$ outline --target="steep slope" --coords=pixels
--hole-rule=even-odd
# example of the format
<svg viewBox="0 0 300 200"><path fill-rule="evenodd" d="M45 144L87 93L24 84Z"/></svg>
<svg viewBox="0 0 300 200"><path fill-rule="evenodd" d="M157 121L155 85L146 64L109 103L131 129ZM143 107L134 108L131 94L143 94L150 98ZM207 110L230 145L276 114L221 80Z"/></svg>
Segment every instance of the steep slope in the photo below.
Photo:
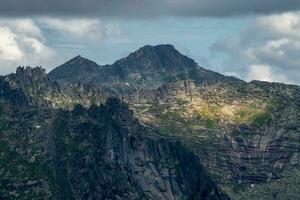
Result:
<svg viewBox="0 0 300 200"><path fill-rule="evenodd" d="M0 199L7 199L228 199L225 195L220 193L218 189L202 169L198 158L182 146L178 142L156 136L148 129L140 125L126 105L122 103L117 99L108 99L105 106L93 106L88 110L79 105L71 111L49 109L38 106L29 106L16 109L19 105L4 98L7 93L2 93L0 111L0 147L1 151L0 158Z"/></svg>
<svg viewBox="0 0 300 200"><path fill-rule="evenodd" d="M75 198L78 197L82 199L89 197L103 199L197 199L204 199L221 198L217 190L214 185L204 173L196 156L192 155L178 143L163 139L151 139L146 137L148 130L138 124L126 106L116 99L109 99L104 107L98 108L94 106L87 110L80 106L77 106L72 113L65 113L59 117L54 124L54 128L57 139L55 144L63 145L66 149L57 148L56 164L58 168L57 174L60 191L61 190L70 188ZM64 196L64 198L70 199L73 196Z"/></svg>
<svg viewBox="0 0 300 200"><path fill-rule="evenodd" d="M104 103L107 98L111 96L117 96L117 95L108 91L101 87L90 84L86 84L78 82L62 87L59 86L57 82L51 81L45 72L45 69L38 67L34 68L26 67L19 67L15 74L11 74L4 77L0 77L0 86L1 86L0 90L2 97L15 103L14 105L22 106L26 108L26 106L38 106L46 108L59 108L72 109L76 104L80 104L86 107L88 107L94 104L97 105Z"/></svg>
<svg viewBox="0 0 300 200"><path fill-rule="evenodd" d="M248 84L241 85L222 83L197 85L192 81L183 81L172 84L167 84L154 91L141 91L133 98L136 116L145 124L159 128L160 133L174 138L178 138L200 157L204 166L215 176L215 180L234 191L229 192L233 199L259 199L261 193L255 193L253 187L258 188L262 187L269 191L260 191L268 196L276 195L278 189L282 191L278 197L287 197L298 194L295 188L299 187L299 176L295 176L289 171L297 171L300 167L300 139L300 87L296 86L255 81ZM291 180L294 190L292 195L290 190L285 192L276 182L281 183L285 182L286 176ZM273 186L275 190L270 190ZM246 194L242 192L250 192Z"/></svg>
<svg viewBox="0 0 300 200"><path fill-rule="evenodd" d="M81 82L79 81L86 82L91 81L93 78L94 72L97 71L100 66L94 62L85 58L84 58L79 55L60 66L56 68L52 71L49 74L49 78L53 80L56 80L61 86L65 87L67 84L72 83Z"/></svg>
<svg viewBox="0 0 300 200"><path fill-rule="evenodd" d="M161 45L153 46L147 45L132 53L127 57L120 60L111 65L99 66L92 62L80 57L77 57L58 67L49 73L50 80L58 81L62 87L69 83L75 83L79 81L85 83L90 83L104 87L123 95L128 94L139 89L155 89L164 84L178 80L182 80L191 79L198 83L218 81L227 81L242 82L242 81L231 77L227 77L200 67L191 59L183 55L179 52L171 45Z"/></svg>

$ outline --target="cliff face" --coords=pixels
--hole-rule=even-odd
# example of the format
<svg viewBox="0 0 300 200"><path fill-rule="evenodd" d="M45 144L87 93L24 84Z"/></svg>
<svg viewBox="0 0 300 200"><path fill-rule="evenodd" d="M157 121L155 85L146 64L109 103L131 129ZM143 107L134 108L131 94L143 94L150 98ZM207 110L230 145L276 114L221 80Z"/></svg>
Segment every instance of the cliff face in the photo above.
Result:
<svg viewBox="0 0 300 200"><path fill-rule="evenodd" d="M299 164L299 146L298 142L299 134L299 87L293 86L285 86L281 84L270 84L255 82L249 84L235 85L224 83L209 84L198 86L192 81L183 81L172 84L167 84L154 91L143 91L136 94L133 98L136 114L142 122L156 127L165 133L175 131L171 136L179 137L203 157L206 167L211 168L211 173L220 175L225 180L231 179L237 182L258 183L280 178L278 172L286 166ZM208 148L211 144L216 148Z"/></svg>
<svg viewBox="0 0 300 200"><path fill-rule="evenodd" d="M164 85L156 90L150 90L139 91L133 98L136 115L141 119L142 123L157 127L163 134L178 138L182 141L194 152L199 156L205 169L208 169L218 182L222 184L227 191L231 190L231 197L243 199L260 198L261 194L251 187L268 189L268 191L260 190L264 195L264 199L268 199L277 193L276 191L283 187L287 176L292 185L298 185L299 177L293 175L299 168L299 155L300 149L299 139L300 135L299 112L299 87L280 84L275 84L259 82L237 85L229 83L219 83L198 85L191 81L182 81ZM295 190L287 192L282 191L280 198L297 197L298 192Z"/></svg>
<svg viewBox="0 0 300 200"><path fill-rule="evenodd" d="M98 199L197 199L222 198L211 180L205 174L199 163L199 159L176 142L164 139L146 137L148 130L143 127L133 118L131 113L126 106L121 103L116 99L109 99L105 105L99 108L94 106L87 110L80 106L75 107L74 111L62 114L57 119L54 123L56 151L55 162L56 174L60 198L65 199L85 199L87 198Z"/></svg>
<svg viewBox="0 0 300 200"><path fill-rule="evenodd" d="M1 98L0 127L1 132L0 147L1 152L0 159L0 197L6 199L137 199L227 199L227 196L221 193L215 184L206 173L200 163L199 158L176 141L156 135L153 130L140 125L126 105L116 98L109 98L105 105L91 107L87 109L78 104L73 110L56 110L49 107L33 104L16 104L8 98Z"/></svg>

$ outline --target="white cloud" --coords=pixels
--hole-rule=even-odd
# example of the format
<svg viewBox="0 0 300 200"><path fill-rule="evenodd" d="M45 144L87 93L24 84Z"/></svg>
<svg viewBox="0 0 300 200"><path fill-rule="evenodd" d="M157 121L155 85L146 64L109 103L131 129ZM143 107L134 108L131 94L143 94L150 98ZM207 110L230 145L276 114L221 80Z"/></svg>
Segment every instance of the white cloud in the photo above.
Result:
<svg viewBox="0 0 300 200"><path fill-rule="evenodd" d="M25 35L38 38L42 40L44 39L43 37L40 29L32 19L28 19L24 18L26 19L17 19L6 21L6 25L11 27L15 32L21 34L25 34Z"/></svg>
<svg viewBox="0 0 300 200"><path fill-rule="evenodd" d="M107 38L111 37L118 36L121 34L120 29L116 26L109 24L104 24L98 19L94 19L78 18L72 19L50 18L44 18L39 20L39 22L46 26L47 28L52 29L64 34L65 36L69 36L80 39L86 39L93 42L93 41Z"/></svg>
<svg viewBox="0 0 300 200"><path fill-rule="evenodd" d="M278 81L281 82L288 82L288 81L285 75L279 74L274 74L272 71L270 66L266 65L254 65L256 64L252 65L251 64L250 69L247 78L249 80L258 80L272 82Z"/></svg>
<svg viewBox="0 0 300 200"><path fill-rule="evenodd" d="M297 12L288 12L290 13L285 13L278 15L273 15L261 17L258 17L256 21L256 26L265 30L269 30L267 32L268 34L272 33L277 36L280 37L284 36L289 37L294 37L299 39L300 37L299 32L300 34L300 22L299 13Z"/></svg>
<svg viewBox="0 0 300 200"><path fill-rule="evenodd" d="M212 48L213 52L221 52L227 55L227 60L224 60L224 71L226 71L239 74L243 79L256 79L270 81L274 81L300 84L299 78L300 74L300 13L298 12L286 13L268 16L263 16L256 18L254 22L248 26L237 35L216 42Z"/></svg>
<svg viewBox="0 0 300 200"><path fill-rule="evenodd" d="M54 67L66 61L66 59L79 54L87 50L85 49L97 48L104 42L108 44L117 43L121 43L124 39L118 25L111 23L102 23L99 19L87 18L70 18L68 19L43 17L45 18L20 18L16 19L12 18L4 18L0 19L0 74L7 74L15 71L16 67L20 66L43 66L49 70Z"/></svg>
<svg viewBox="0 0 300 200"><path fill-rule="evenodd" d="M5 74L13 72L17 66L22 65L28 65L35 66L45 64L50 64L56 55L55 51L47 45L40 29L33 20L29 19L21 19L15 20L0 20L0 39L1 37L0 46L0 70L1 74Z"/></svg>
<svg viewBox="0 0 300 200"><path fill-rule="evenodd" d="M4 26L2 28L0 25L0 36L1 40L0 45L0 59L3 60L18 60L22 58L23 57L23 53L18 46L16 40L17 35L13 33L9 28Z"/></svg>

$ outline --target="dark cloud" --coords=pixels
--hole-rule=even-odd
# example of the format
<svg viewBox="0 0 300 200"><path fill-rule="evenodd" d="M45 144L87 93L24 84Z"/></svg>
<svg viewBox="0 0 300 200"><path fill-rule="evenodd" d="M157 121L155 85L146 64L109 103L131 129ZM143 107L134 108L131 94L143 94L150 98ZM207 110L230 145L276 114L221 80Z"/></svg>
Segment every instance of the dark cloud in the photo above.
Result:
<svg viewBox="0 0 300 200"><path fill-rule="evenodd" d="M77 16L90 16L113 17L131 17L135 18L161 16L205 16L216 17L242 15L261 14L267 14L288 11L300 10L300 0L0 0L0 15L5 16L19 16L42 15L54 15Z"/></svg>

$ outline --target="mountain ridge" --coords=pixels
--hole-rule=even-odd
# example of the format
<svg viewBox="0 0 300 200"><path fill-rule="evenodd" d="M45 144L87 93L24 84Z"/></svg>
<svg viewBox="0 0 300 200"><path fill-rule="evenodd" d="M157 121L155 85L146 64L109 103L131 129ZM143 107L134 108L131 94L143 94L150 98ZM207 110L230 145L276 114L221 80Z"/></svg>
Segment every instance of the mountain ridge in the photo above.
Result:
<svg viewBox="0 0 300 200"><path fill-rule="evenodd" d="M176 50L174 46L167 44L163 45L155 45L157 46L146 45L137 50L126 57L118 60L110 65L98 65L94 62L87 59L76 57L49 72L48 75L52 81L57 81L60 85L64 86L70 83L80 82L104 85L109 88L111 85L120 92L125 93L129 93L137 89L148 88L154 89L165 83L181 80L192 79L199 83L213 81L236 81L241 82L243 81L233 77L227 77L206 69L200 67L195 61ZM72 62L75 60L81 60L83 59L87 62ZM126 82L128 84L122 85L122 82ZM92 65L94 67L88 67Z"/></svg>
<svg viewBox="0 0 300 200"><path fill-rule="evenodd" d="M30 99L34 97L34 93L26 93L28 86L17 89L1 85L4 80L0 79L0 148L1 152L0 159L0 198L7 199L85 199L89 198L98 199L154 199L169 200L186 198L187 199L213 199L228 200L227 196L223 194L202 168L197 157L178 142L150 134L151 130L141 125L126 104L117 98L108 98L105 105L92 105L89 109L77 104L70 110L52 108L43 104L32 105ZM18 97L14 94L21 92L29 101L23 103L24 99L20 98L15 99L9 97ZM29 68L20 68L19 73L23 70L28 72ZM30 80L30 73L26 73L27 79L20 80ZM24 83L16 81L20 84Z"/></svg>
<svg viewBox="0 0 300 200"><path fill-rule="evenodd" d="M101 127L107 128L100 135L108 138L104 140L94 140L89 144L93 146L89 151L94 151L98 141L106 141L108 145L122 144L106 133L112 133L112 127L117 127L113 133L122 136L124 128L136 137L136 133L147 132L146 136L155 139L163 138L169 141L179 141L190 153L198 158L205 171L220 188L233 199L266 199L272 199L274 195L281 199L299 199L300 145L300 114L300 86L254 81L247 83L238 79L234 79L194 66L193 61L185 57L176 58L168 57L169 51L177 54L172 47L163 45L157 48L165 50L158 55L155 47L145 47L113 65L102 66L94 65L96 70L77 72L68 80L69 70L65 78L54 80L41 68L18 68L17 73L0 78L0 117L4 117L1 126L0 149L2 143L13 146L25 141L24 151L17 150L22 155L28 152L30 160L34 159L29 150L30 145L41 145L39 137L49 135L41 132L48 122L53 122L48 118L57 112L62 114L57 122L55 130L63 130L56 133L62 157L58 156L59 166L67 167L67 163L74 163L78 151L89 157L88 153L80 150L87 147L84 139L90 138ZM133 118L127 113L132 113L140 125L144 127L143 131L134 132L136 125L125 123ZM68 68L76 67L76 61L85 63L84 59L80 57L66 64ZM165 185L160 181L154 181L155 188L165 191ZM66 191L70 192L72 187L78 189L77 185L68 184L64 179L67 186ZM13 137L15 133L25 133L23 140ZM74 172L69 178L77 177L78 172L76 168L68 169ZM68 157L62 149L69 149L72 157ZM122 104L114 103L111 98L121 99ZM84 173L89 170L77 163ZM80 178L87 180L86 185L92 183L86 176ZM108 120L105 126L100 125L103 119ZM130 111L124 109L123 104L128 104ZM290 186L288 191L284 189L287 182ZM130 171L125 170L123 175L129 175ZM140 159L137 159L137 166L141 165ZM160 151L159 148L151 148L154 151ZM169 148L163 154L169 155ZM107 151L108 158L113 154ZM154 188L156 194L162 194ZM100 106L106 103L108 107ZM167 141L163 146L169 146ZM0 160L3 167L5 162ZM17 184L24 185L24 181ZM115 116L116 112L121 114ZM70 140L72 145L68 146Z"/></svg>

